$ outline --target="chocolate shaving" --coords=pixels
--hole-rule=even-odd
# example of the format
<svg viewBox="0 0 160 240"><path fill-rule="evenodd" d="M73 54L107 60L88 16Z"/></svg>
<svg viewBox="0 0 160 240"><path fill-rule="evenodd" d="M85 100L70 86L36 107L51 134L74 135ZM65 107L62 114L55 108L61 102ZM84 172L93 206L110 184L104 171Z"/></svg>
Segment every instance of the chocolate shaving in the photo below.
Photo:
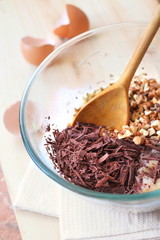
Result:
<svg viewBox="0 0 160 240"><path fill-rule="evenodd" d="M119 139L109 136L107 131L102 127L97 126L93 124L79 122L73 127L68 127L61 132L57 130L50 130L49 126L45 131L50 131L50 136L46 138L45 146L55 168L65 179L77 185L96 191L110 193L132 194L137 192L140 187L137 184L135 176L137 176L139 167L147 167L147 162L151 160L157 160L159 165L155 169L156 172L151 172L149 176L155 179L160 176L160 147L151 143L147 146L136 145L131 139ZM103 135L100 133L103 128ZM155 152L157 153L152 153L153 148Z"/></svg>
<svg viewBox="0 0 160 240"><path fill-rule="evenodd" d="M106 153L98 160L100 164L101 163L103 162L106 161L109 156L109 153L108 152Z"/></svg>
<svg viewBox="0 0 160 240"><path fill-rule="evenodd" d="M147 146L160 152L160 148L152 144L148 144Z"/></svg>

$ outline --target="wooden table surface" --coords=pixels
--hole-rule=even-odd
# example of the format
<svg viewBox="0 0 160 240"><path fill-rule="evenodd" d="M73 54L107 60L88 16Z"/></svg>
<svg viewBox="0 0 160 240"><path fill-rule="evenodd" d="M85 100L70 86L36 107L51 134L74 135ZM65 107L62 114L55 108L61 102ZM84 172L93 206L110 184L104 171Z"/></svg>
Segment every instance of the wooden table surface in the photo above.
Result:
<svg viewBox="0 0 160 240"><path fill-rule="evenodd" d="M0 145L0 160L7 184L11 200L13 202L15 198L19 185L22 179L29 161L29 157L24 147L20 138L13 136L4 128L3 121L3 114L6 108L15 102L21 99L23 90L28 80L34 71L36 67L27 63L23 58L21 54L19 44L22 37L29 35L35 37L43 38L51 34L55 23L61 15L64 9L66 3L71 3L81 8L89 17L91 29L104 25L118 22L131 21L148 21L150 20L155 9L158 4L158 0L71 0L22 0L0 0L0 7L0 77L1 88L0 95L0 115L1 119L0 124L0 130L1 136ZM20 210L16 210L15 212L21 234L23 240L57 240L61 239L59 230L58 219L42 215Z"/></svg>

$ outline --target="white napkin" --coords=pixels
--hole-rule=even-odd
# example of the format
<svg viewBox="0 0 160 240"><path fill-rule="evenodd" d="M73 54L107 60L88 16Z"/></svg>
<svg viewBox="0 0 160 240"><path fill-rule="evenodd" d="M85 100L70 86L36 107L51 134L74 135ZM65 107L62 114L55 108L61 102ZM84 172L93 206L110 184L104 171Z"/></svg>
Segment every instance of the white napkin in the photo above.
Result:
<svg viewBox="0 0 160 240"><path fill-rule="evenodd" d="M51 216L58 217L59 215L59 203L60 187L44 174L39 170L33 162L30 162L19 188L15 201L14 206L15 207L19 209L25 210Z"/></svg>
<svg viewBox="0 0 160 240"><path fill-rule="evenodd" d="M61 235L63 240L73 240L77 239L90 240L145 240L154 239L152 240L160 239L160 210L146 213L125 211L123 208L118 207L114 207L109 204L100 205L76 194L64 189L54 182L44 174L31 162L27 170L20 187L15 201L14 206L16 208L39 213L46 215L59 217Z"/></svg>

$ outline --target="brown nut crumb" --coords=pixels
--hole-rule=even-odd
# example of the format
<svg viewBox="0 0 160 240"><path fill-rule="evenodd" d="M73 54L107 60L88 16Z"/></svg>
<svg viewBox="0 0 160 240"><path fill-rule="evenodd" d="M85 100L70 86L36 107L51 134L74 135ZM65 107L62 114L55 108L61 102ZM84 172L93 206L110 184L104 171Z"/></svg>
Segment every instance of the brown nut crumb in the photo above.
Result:
<svg viewBox="0 0 160 240"><path fill-rule="evenodd" d="M136 108L137 107L137 103L135 101L131 101L130 105L131 105L132 108Z"/></svg>
<svg viewBox="0 0 160 240"><path fill-rule="evenodd" d="M151 136L155 134L155 132L154 128L149 128L148 130L149 136Z"/></svg>
<svg viewBox="0 0 160 240"><path fill-rule="evenodd" d="M155 90L152 90L152 91L148 93L148 98L153 98L155 95Z"/></svg>
<svg viewBox="0 0 160 240"><path fill-rule="evenodd" d="M148 136L149 135L148 131L144 130L146 129L141 129L139 132L144 136Z"/></svg>
<svg viewBox="0 0 160 240"><path fill-rule="evenodd" d="M159 96L160 96L160 88L156 90L156 94Z"/></svg>
<svg viewBox="0 0 160 240"><path fill-rule="evenodd" d="M133 138L133 142L137 145L140 145L144 143L144 137L140 136L136 136Z"/></svg>

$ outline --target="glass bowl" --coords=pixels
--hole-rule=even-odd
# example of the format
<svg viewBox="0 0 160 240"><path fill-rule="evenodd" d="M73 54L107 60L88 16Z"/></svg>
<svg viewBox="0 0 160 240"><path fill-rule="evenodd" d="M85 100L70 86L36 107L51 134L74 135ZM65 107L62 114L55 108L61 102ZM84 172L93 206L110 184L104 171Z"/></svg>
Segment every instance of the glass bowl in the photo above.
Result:
<svg viewBox="0 0 160 240"><path fill-rule="evenodd" d="M46 152L44 145L44 129L49 120L47 119L50 115L50 120L57 128L61 130L66 127L71 120L75 108L78 108L82 102L82 98L86 92L90 92L102 86L107 86L107 83L115 82L122 72L133 52L147 24L144 22L130 22L126 23L119 23L101 27L82 34L68 41L59 47L48 56L40 65L34 73L25 89L21 102L20 113L20 126L22 138L25 146L30 156L35 163L47 176L65 188L86 197L90 200L94 200L99 203L107 202L111 204L124 206L125 208L130 207L140 208L146 210L160 208L160 190L146 193L129 195L111 194L93 191L73 184L63 179L56 171L53 167L52 163ZM160 32L158 32L141 63L136 74L141 74L145 73L149 77L160 79Z"/></svg>

